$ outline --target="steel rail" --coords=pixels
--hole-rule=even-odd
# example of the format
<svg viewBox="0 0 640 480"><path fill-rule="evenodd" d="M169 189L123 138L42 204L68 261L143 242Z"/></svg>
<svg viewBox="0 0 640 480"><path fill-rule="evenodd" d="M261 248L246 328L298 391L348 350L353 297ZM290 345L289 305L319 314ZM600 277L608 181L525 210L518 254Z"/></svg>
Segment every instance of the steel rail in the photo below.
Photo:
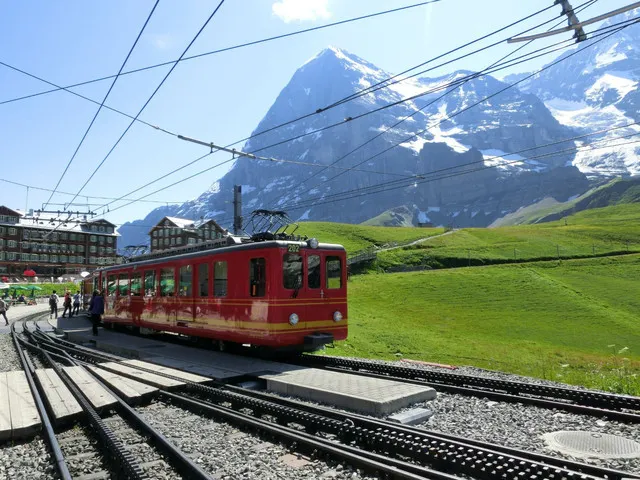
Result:
<svg viewBox="0 0 640 480"><path fill-rule="evenodd" d="M355 414L346 414L335 410L303 404L265 393L252 391L218 382L219 388L213 388L187 381L186 389L198 396L202 396L221 402L228 402L241 408L248 408L260 414L268 413L277 418L284 418L304 425L309 416L314 419L316 425L332 424L337 434L347 425L373 432L393 432L398 439L407 438L419 439L423 442L436 442L440 448L448 442L454 451L479 451L479 457L504 459L505 455L511 457L502 468L506 468L515 461L522 465L529 461L533 467L528 467L529 472L536 468L548 473L551 468L573 476L578 472L589 477L617 480L640 477L628 473L521 450L436 432L404 426ZM184 382L184 379L140 367L134 367L142 371L146 371ZM91 352L79 352L88 357L93 357L90 361L96 362L104 355ZM107 354L110 360L124 360L121 356ZM353 434L343 433L347 439L353 439ZM307 424L306 428L313 431L314 427ZM100 367L110 370L105 365ZM122 372L111 370L121 375ZM475 462L482 461L476 457Z"/></svg>
<svg viewBox="0 0 640 480"><path fill-rule="evenodd" d="M131 424L149 436L156 447L165 454L176 469L188 479L208 479L212 478L185 454L174 445L161 433L153 427L139 414L125 402L97 376L89 369L85 369L95 380L99 384L117 400L119 413L128 419ZM34 340L49 363L72 391L78 400L83 402L96 416L90 419L93 423L102 425L105 431L110 432L112 437L108 436L105 440L111 444L121 444L106 425L102 421L95 411L73 383L65 371L58 366L46 349L51 348L63 350L49 344L44 346L41 341L48 341L52 337L44 338L45 334L39 331L40 335L34 335ZM71 356L56 354L58 358L65 359L72 365L80 366ZM128 472L134 478L145 478L142 469L138 464L139 476L135 476L138 472ZM123 452L133 461L133 456L123 447ZM120 452L116 449L115 454L120 456Z"/></svg>
<svg viewBox="0 0 640 480"><path fill-rule="evenodd" d="M19 357L38 410L44 430L46 441L53 455L55 467L62 480L71 480L72 478L65 460L50 419L39 391L34 380L34 376L35 370L25 351L20 346L17 335L15 331L15 321L11 327L11 333L14 344ZM32 316L35 318L43 313L39 313Z"/></svg>
<svg viewBox="0 0 640 480"><path fill-rule="evenodd" d="M330 367L357 372L364 371L399 378L420 381L425 384L436 387L448 386L472 388L476 388L485 392L503 392L519 398L525 398L529 396L540 398L548 398L573 402L572 404L614 410L637 410L640 414L640 397L604 393L554 386L534 384L519 381L503 380L460 374L427 370L404 366L385 364L379 364L367 361L324 356L305 355L300 358L299 363L317 367Z"/></svg>

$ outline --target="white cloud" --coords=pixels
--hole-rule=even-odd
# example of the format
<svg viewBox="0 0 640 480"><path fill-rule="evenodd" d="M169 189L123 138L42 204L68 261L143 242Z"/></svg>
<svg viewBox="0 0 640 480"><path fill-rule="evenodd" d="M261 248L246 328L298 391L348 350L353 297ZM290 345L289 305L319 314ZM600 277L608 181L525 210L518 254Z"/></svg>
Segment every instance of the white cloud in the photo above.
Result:
<svg viewBox="0 0 640 480"><path fill-rule="evenodd" d="M294 21L313 21L319 19L326 19L330 18L331 14L328 9L328 0L281 0L275 2L272 6L272 12L286 23Z"/></svg>
<svg viewBox="0 0 640 480"><path fill-rule="evenodd" d="M148 37L152 45L161 50L167 49L172 47L174 43L174 40L171 35L167 34L153 34Z"/></svg>

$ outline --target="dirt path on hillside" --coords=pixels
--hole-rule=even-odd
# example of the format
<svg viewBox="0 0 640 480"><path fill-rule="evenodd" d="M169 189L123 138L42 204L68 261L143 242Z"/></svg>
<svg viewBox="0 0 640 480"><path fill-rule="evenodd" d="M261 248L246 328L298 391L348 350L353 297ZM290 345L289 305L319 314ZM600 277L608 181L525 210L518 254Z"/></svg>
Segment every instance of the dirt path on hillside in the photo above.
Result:
<svg viewBox="0 0 640 480"><path fill-rule="evenodd" d="M376 250L376 253L384 251L388 251L407 247L422 243L436 238L445 236L453 233L458 230L454 229L444 233L419 239L409 243L390 247L384 248L380 248Z"/></svg>

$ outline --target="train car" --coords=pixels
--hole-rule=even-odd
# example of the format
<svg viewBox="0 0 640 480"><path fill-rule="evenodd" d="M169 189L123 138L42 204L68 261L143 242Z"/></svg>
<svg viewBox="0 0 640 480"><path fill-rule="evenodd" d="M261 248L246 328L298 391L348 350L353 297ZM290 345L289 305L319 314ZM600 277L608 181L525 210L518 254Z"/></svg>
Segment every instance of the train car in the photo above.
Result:
<svg viewBox="0 0 640 480"><path fill-rule="evenodd" d="M139 328L143 332L164 331L212 339L223 349L233 344L247 344L256 347L310 351L337 340L346 339L348 331L346 253L341 245L318 243L317 239L303 240L282 239L259 241L231 236L205 244L174 249L170 256L154 254L139 256L130 262L97 270L93 276L93 287L102 290L105 296L105 311L103 322L107 327L118 324Z"/></svg>

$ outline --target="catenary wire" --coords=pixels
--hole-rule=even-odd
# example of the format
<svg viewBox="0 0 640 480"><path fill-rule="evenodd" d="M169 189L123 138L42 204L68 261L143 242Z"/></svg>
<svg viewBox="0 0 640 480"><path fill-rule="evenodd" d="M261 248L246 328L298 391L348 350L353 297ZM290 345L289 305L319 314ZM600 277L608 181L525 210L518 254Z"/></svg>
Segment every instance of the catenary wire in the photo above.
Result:
<svg viewBox="0 0 640 480"><path fill-rule="evenodd" d="M442 1L443 0L429 0L406 6L351 18L314 27L304 29L288 33L248 42L203 53L182 58L177 61L181 62L191 60L259 44L331 27L397 12L424 6ZM89 84L107 80L112 78L116 75L110 75L94 79L65 86L66 87L57 86L53 89L7 100L1 101L0 105L23 100L34 97ZM127 75L153 69L172 64L174 60L122 72L121 75Z"/></svg>
<svg viewBox="0 0 640 480"><path fill-rule="evenodd" d="M52 192L42 208L45 209L55 194L60 184L84 142L100 112L111 92L120 75L148 24L156 9L160 0L156 0L153 6L128 53L120 68L98 108L74 152L67 164Z"/></svg>
<svg viewBox="0 0 640 480"><path fill-rule="evenodd" d="M108 203L102 205L100 208L106 207L117 201L134 193L183 169L194 164L199 161L209 156L209 154L199 157L177 168L134 190L123 195L122 197ZM235 160L233 157L200 171L196 175L192 175L182 180L185 181L192 178L197 175L199 175L229 163ZM252 153L267 149L284 142L280 142L280 143L272 145L256 150ZM339 122L341 123L330 125L327 129L338 125L344 122ZM174 185L182 182L180 181L164 188L169 188ZM287 141L294 140L300 137L293 137ZM463 78L459 80L456 80L456 84L464 80ZM439 88L447 88L447 84ZM156 191L153 193L156 193L163 190L161 189ZM509 67L513 66L511 63Z"/></svg>

